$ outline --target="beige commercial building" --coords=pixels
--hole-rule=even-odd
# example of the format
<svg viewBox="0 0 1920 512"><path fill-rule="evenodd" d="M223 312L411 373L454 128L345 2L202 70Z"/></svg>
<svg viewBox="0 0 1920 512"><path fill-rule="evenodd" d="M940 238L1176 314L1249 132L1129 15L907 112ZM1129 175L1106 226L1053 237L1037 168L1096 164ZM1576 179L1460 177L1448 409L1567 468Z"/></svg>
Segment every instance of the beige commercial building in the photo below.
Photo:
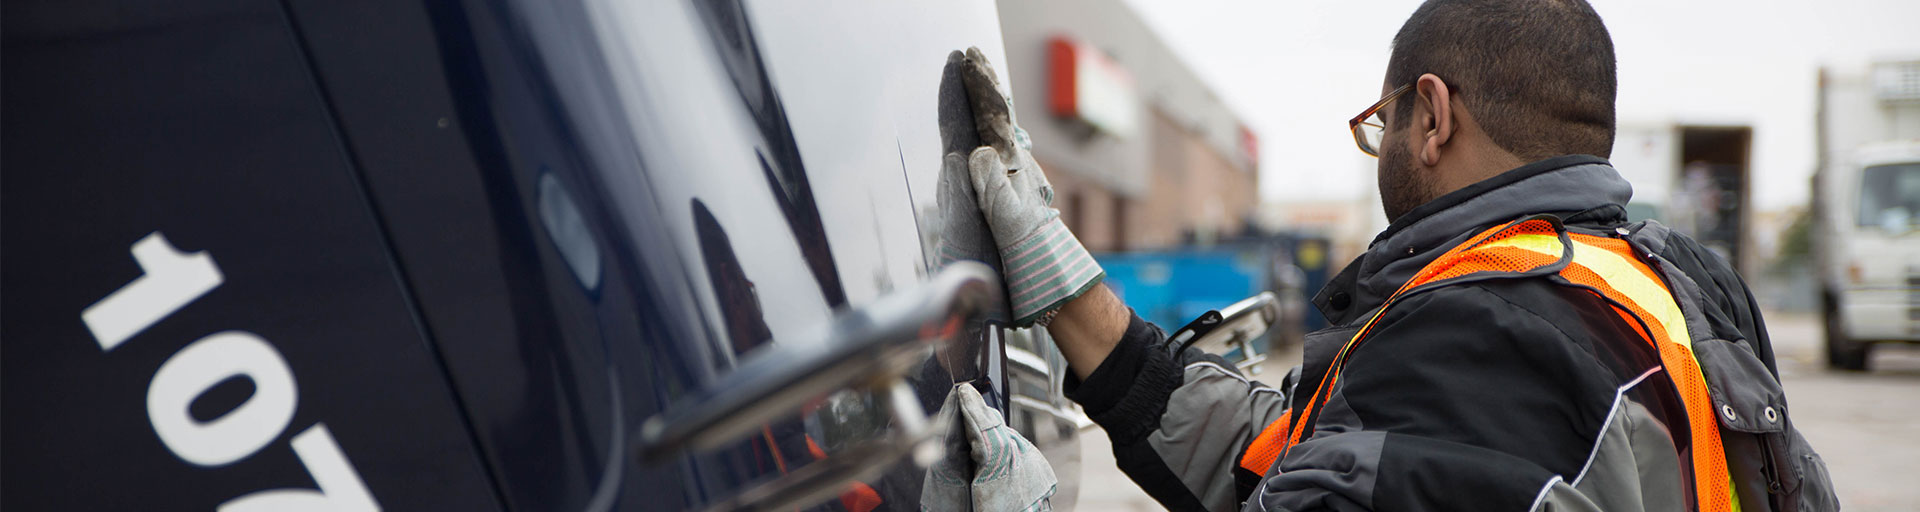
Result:
<svg viewBox="0 0 1920 512"><path fill-rule="evenodd" d="M1251 225L1259 204L1257 140L1253 131L1121 0L1001 1L998 5L1014 99L1034 145L1034 156L1047 171L1064 221L1092 251L1111 251L1161 248L1240 234Z"/></svg>

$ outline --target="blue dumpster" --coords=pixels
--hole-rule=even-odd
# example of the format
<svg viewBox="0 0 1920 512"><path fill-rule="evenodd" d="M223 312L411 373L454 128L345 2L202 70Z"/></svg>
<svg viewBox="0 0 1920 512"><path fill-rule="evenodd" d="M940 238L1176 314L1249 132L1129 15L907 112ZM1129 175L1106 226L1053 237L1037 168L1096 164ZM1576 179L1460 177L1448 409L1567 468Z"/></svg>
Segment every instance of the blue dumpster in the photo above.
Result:
<svg viewBox="0 0 1920 512"><path fill-rule="evenodd" d="M1172 331L1209 310L1218 309L1265 290L1272 258L1271 249L1266 247L1227 248L1216 247L1207 249L1186 248L1157 251L1101 254L1095 256L1107 273L1106 283L1122 300L1144 318Z"/></svg>

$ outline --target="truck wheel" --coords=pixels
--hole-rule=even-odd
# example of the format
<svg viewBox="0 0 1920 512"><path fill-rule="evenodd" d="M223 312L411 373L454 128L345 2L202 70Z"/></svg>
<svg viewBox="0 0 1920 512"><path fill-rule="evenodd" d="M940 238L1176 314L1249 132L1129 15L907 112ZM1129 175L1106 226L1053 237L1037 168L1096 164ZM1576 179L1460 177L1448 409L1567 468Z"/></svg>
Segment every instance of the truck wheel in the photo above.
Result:
<svg viewBox="0 0 1920 512"><path fill-rule="evenodd" d="M1866 371L1872 344L1851 339L1846 333L1837 307L1830 298L1823 297L1823 313L1825 332L1825 344L1829 368L1850 371Z"/></svg>

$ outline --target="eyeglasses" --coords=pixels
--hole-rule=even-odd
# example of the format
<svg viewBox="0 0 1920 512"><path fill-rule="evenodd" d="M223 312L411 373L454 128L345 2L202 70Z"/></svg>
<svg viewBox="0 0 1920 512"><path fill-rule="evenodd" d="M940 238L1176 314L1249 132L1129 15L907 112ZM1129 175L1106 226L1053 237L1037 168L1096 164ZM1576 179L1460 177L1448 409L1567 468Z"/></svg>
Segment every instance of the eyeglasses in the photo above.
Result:
<svg viewBox="0 0 1920 512"><path fill-rule="evenodd" d="M1350 129L1357 145L1361 151L1371 156L1378 157L1380 145L1384 135L1384 120L1378 113L1387 105L1413 88L1413 84L1408 84L1400 87L1389 93L1360 114L1349 121Z"/></svg>

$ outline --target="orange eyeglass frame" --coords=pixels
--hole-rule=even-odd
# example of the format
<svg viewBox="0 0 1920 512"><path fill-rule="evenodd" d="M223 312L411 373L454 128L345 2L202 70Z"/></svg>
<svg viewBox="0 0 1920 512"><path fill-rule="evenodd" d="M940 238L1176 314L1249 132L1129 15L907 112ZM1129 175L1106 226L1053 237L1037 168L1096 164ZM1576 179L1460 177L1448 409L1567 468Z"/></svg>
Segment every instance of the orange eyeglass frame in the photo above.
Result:
<svg viewBox="0 0 1920 512"><path fill-rule="evenodd" d="M1413 89L1413 84L1406 84L1389 93L1358 115L1349 120L1349 128L1359 149L1370 156L1379 157L1378 149L1373 147L1367 140L1362 131L1362 126L1369 126L1374 127L1384 132L1384 126L1368 122L1367 119L1399 97Z"/></svg>

